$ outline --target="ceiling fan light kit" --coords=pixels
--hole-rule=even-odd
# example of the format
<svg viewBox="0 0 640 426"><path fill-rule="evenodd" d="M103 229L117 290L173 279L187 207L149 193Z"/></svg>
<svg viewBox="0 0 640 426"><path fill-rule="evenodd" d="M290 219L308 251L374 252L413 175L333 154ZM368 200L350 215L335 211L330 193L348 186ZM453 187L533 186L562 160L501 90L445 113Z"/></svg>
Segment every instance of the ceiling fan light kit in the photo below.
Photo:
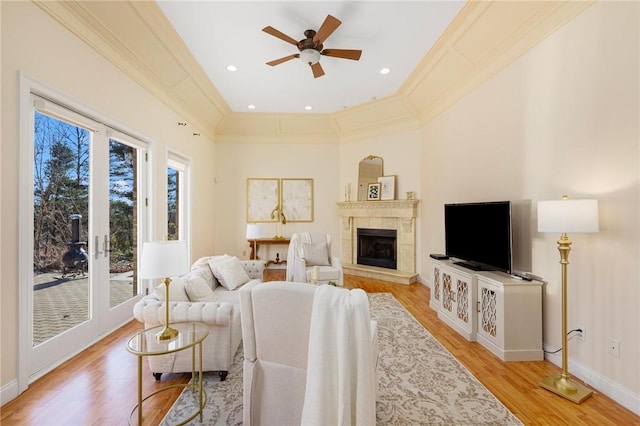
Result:
<svg viewBox="0 0 640 426"><path fill-rule="evenodd" d="M301 51L299 56L301 60L309 65L312 65L320 61L321 53L314 49L306 49Z"/></svg>
<svg viewBox="0 0 640 426"><path fill-rule="evenodd" d="M338 58L354 60L359 60L362 52L361 50L341 49L323 49L323 43L337 28L342 22L331 15L327 15L327 17L317 32L313 30L309 29L304 32L306 38L298 41L274 28L270 26L265 27L262 31L293 45L297 47L300 53L291 55L267 62L267 65L274 66L295 58L299 58L311 67L315 79L325 74L323 69L319 62L322 55Z"/></svg>

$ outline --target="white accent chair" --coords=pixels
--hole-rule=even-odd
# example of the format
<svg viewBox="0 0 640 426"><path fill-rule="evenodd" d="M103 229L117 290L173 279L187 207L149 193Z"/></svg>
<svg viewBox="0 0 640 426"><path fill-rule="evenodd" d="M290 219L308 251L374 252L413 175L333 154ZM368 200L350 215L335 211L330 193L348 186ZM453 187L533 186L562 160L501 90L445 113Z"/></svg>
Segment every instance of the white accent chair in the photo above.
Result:
<svg viewBox="0 0 640 426"><path fill-rule="evenodd" d="M362 290L279 281L266 283L249 283L240 289L240 299L244 353L243 376L243 422L244 426L319 424L341 425L345 424L374 425L377 388L378 339L376 322L370 320L368 297Z"/></svg>
<svg viewBox="0 0 640 426"><path fill-rule="evenodd" d="M330 281L334 282L339 286L343 287L343 272L341 258L331 255L331 235L323 233L306 233L295 233L291 236L288 250L287 259L286 281L309 283L313 281L314 266L317 266L317 284L326 284Z"/></svg>

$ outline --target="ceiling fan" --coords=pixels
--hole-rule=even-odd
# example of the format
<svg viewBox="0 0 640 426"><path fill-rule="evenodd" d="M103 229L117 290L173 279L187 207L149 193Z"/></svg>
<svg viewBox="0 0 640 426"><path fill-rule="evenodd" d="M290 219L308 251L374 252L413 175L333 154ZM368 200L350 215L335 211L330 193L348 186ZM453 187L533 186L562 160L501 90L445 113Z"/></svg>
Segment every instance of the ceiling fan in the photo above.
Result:
<svg viewBox="0 0 640 426"><path fill-rule="evenodd" d="M361 50L339 49L323 49L323 43L337 28L342 22L331 15L328 15L317 32L313 30L309 29L304 32L306 38L299 41L297 41L269 25L261 30L288 43L295 45L300 52L268 62L266 65L275 66L295 58L300 58L310 66L315 79L325 74L323 69L319 62L321 55L339 58L355 60L359 60L362 52Z"/></svg>

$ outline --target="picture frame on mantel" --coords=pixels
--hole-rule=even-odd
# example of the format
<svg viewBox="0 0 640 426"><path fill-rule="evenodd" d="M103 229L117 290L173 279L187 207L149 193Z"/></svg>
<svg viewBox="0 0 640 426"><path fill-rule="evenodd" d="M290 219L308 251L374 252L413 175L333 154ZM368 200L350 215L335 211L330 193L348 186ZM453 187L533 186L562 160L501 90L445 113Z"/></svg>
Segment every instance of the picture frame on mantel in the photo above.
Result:
<svg viewBox="0 0 640 426"><path fill-rule="evenodd" d="M393 175L378 177L378 182L381 185L380 190L380 200L395 200L395 195L396 177L397 176Z"/></svg>
<svg viewBox="0 0 640 426"><path fill-rule="evenodd" d="M381 184L379 183L369 183L368 185L367 196L367 200L370 201L376 201L380 200Z"/></svg>

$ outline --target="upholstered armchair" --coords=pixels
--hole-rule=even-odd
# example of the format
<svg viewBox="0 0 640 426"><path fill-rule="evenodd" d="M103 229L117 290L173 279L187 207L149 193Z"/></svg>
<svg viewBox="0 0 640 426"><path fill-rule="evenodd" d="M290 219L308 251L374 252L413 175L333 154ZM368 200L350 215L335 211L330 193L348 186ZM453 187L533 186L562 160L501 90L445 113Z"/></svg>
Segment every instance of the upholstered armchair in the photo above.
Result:
<svg viewBox="0 0 640 426"><path fill-rule="evenodd" d="M250 283L239 289L244 354L243 375L243 425L248 426L255 425L344 424L375 425L375 406L377 390L377 369L378 351L377 324L370 319L368 297L362 289L351 290L327 285L319 286L281 281L265 283Z"/></svg>
<svg viewBox="0 0 640 426"><path fill-rule="evenodd" d="M288 251L287 260L286 280L290 281L306 283L311 282L315 279L318 284L326 284L330 281L334 282L339 286L343 286L343 274L341 258L331 255L331 235L322 233L306 233L294 233L291 237Z"/></svg>

